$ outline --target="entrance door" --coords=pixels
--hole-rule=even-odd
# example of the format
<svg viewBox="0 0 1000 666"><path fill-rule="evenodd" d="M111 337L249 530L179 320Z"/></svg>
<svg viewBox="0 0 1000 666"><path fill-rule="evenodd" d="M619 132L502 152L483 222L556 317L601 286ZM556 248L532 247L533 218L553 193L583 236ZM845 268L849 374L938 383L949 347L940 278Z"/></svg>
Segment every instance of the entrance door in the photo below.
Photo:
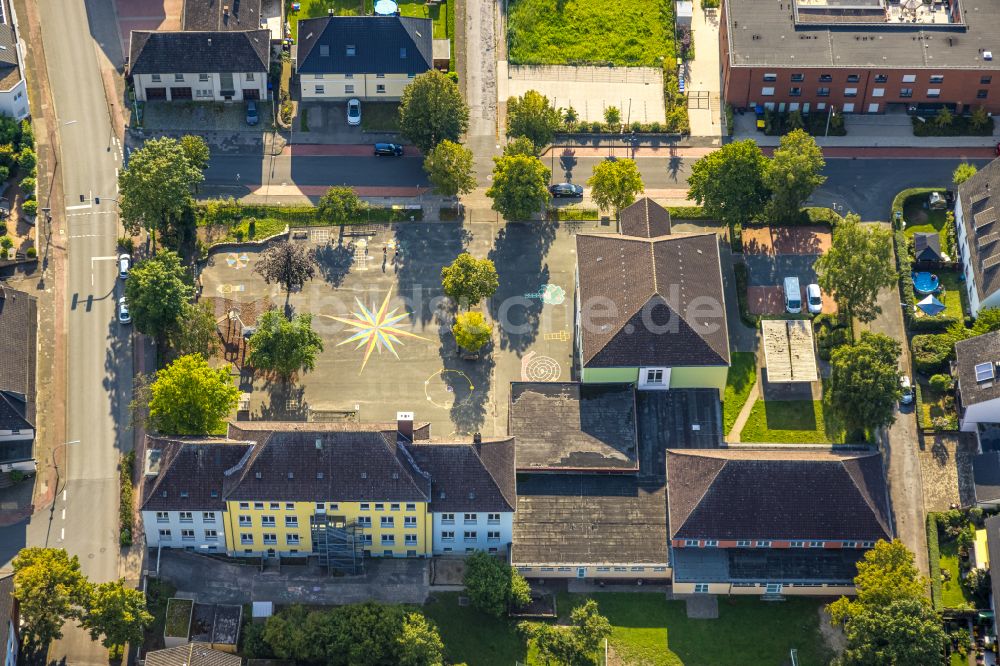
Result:
<svg viewBox="0 0 1000 666"><path fill-rule="evenodd" d="M147 101L166 100L166 88L162 87L158 87L154 88L147 88L145 92L146 99Z"/></svg>
<svg viewBox="0 0 1000 666"><path fill-rule="evenodd" d="M255 88L249 89L243 89L243 100L260 100L260 93L259 89Z"/></svg>
<svg viewBox="0 0 1000 666"><path fill-rule="evenodd" d="M227 99L231 99L235 94L234 78L232 73L224 73L220 73L220 95Z"/></svg>
<svg viewBox="0 0 1000 666"><path fill-rule="evenodd" d="M765 593L769 595L776 595L781 593L782 588L782 584L778 583L768 583L766 587Z"/></svg>
<svg viewBox="0 0 1000 666"><path fill-rule="evenodd" d="M583 579L581 578L585 578L586 574L586 567L578 567L577 570L577 577Z"/></svg>
<svg viewBox="0 0 1000 666"><path fill-rule="evenodd" d="M192 87L174 87L170 89L171 100L192 100L193 96Z"/></svg>

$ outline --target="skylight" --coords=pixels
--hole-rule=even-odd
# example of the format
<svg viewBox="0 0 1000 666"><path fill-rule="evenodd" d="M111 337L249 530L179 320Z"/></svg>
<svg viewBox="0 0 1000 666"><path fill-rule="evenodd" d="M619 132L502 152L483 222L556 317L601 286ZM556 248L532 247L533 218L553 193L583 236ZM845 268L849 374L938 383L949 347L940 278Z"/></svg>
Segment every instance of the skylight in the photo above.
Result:
<svg viewBox="0 0 1000 666"><path fill-rule="evenodd" d="M985 363L980 363L975 366L976 378L977 382L981 382L992 381L994 378L994 366L990 361Z"/></svg>

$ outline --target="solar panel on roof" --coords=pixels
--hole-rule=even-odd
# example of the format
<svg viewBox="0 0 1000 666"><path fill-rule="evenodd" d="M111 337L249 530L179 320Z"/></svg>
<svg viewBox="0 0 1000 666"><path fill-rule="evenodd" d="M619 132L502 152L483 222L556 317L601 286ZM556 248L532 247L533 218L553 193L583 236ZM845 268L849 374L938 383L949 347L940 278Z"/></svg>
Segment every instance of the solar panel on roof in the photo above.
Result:
<svg viewBox="0 0 1000 666"><path fill-rule="evenodd" d="M994 207L990 206L990 207L974 215L974 225L976 229L983 227L996 221L997 217L996 212Z"/></svg>
<svg viewBox="0 0 1000 666"><path fill-rule="evenodd" d="M983 363L980 363L975 366L976 378L977 382L981 382L992 381L994 378L994 366L992 362L987 362Z"/></svg>
<svg viewBox="0 0 1000 666"><path fill-rule="evenodd" d="M994 232L981 237L977 241L977 246L980 248L986 247L985 246L995 242L1000 239L1000 232Z"/></svg>
<svg viewBox="0 0 1000 666"><path fill-rule="evenodd" d="M1000 264L1000 255L994 255L987 258L983 261L982 265L984 269L988 269Z"/></svg>

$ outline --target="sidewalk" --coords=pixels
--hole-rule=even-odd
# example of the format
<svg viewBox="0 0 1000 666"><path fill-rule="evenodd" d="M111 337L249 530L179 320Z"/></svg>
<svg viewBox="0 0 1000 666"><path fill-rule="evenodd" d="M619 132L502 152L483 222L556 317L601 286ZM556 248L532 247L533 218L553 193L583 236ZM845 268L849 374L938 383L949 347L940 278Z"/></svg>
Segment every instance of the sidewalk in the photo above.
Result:
<svg viewBox="0 0 1000 666"><path fill-rule="evenodd" d="M721 105L721 72L719 58L719 22L717 10L711 16L707 15L700 2L694 2L693 7L692 31L695 48L695 59L687 65L687 87L690 92L688 106L690 133L693 137L710 137L715 145L721 144L721 138L725 133L724 116Z"/></svg>

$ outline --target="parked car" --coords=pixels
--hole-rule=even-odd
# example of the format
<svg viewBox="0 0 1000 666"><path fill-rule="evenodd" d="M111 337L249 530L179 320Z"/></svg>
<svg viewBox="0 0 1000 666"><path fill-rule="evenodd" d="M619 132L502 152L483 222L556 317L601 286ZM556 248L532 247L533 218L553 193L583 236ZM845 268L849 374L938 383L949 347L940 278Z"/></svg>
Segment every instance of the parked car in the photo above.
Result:
<svg viewBox="0 0 1000 666"><path fill-rule="evenodd" d="M403 146L399 144L389 143L376 143L374 146L374 154L377 156L402 156L404 152Z"/></svg>
<svg viewBox="0 0 1000 666"><path fill-rule="evenodd" d="M131 259L130 255L126 253L123 253L118 256L119 277L124 280L128 277L131 265Z"/></svg>
<svg viewBox="0 0 1000 666"><path fill-rule="evenodd" d="M361 124L361 104L359 100L354 97L347 102L347 122L349 126L357 126Z"/></svg>
<svg viewBox="0 0 1000 666"><path fill-rule="evenodd" d="M558 184L554 184L549 187L549 190L553 197L558 198L564 197L571 198L583 198L584 188L579 185L571 183L560 183Z"/></svg>
<svg viewBox="0 0 1000 666"><path fill-rule="evenodd" d="M259 121L259 117L256 102L252 100L247 102L246 115L246 123L250 126L256 126Z"/></svg>
<svg viewBox="0 0 1000 666"><path fill-rule="evenodd" d="M799 314L802 310L802 301L799 281L797 277L786 277L784 280L784 304L787 312L793 314Z"/></svg>
<svg viewBox="0 0 1000 666"><path fill-rule="evenodd" d="M900 377L900 386L902 393L900 400L900 403L904 405L910 405L914 400L914 394L910 379L908 376L904 375Z"/></svg>
<svg viewBox="0 0 1000 666"><path fill-rule="evenodd" d="M132 322L127 304L126 299L123 295L119 300L118 305L118 319L121 324L128 324Z"/></svg>
<svg viewBox="0 0 1000 666"><path fill-rule="evenodd" d="M810 314L820 314L823 306L821 292L819 285L815 283L807 285L806 295L807 307Z"/></svg>

